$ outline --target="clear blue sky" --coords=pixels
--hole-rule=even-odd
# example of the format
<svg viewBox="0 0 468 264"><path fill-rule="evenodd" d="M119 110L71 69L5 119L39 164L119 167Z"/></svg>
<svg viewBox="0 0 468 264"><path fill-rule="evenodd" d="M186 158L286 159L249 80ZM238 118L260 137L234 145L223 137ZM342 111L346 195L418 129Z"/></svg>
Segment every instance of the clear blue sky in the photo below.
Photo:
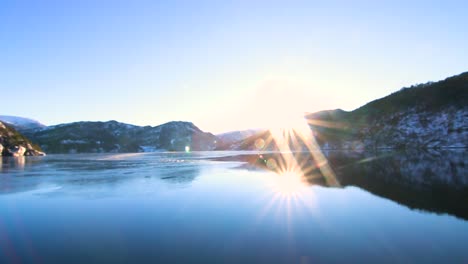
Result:
<svg viewBox="0 0 468 264"><path fill-rule="evenodd" d="M240 1L94 1L38 1L4 0L0 6L0 72L1 114L30 117L49 125L82 120L114 120L141 125L156 125L173 120L192 121L205 131L218 132L263 125L263 117L274 117L281 109L310 112L327 109L341 108L351 110L367 102L412 84L441 79L468 70L468 1Z"/></svg>

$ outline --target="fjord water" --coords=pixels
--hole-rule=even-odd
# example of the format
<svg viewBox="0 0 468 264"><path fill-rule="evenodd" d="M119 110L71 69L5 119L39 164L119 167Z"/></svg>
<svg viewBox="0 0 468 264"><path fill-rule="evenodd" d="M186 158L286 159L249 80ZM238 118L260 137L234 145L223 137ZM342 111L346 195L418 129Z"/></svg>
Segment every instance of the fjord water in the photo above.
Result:
<svg viewBox="0 0 468 264"><path fill-rule="evenodd" d="M338 184L332 188L316 174L320 170L311 170L298 181L287 179L295 175L283 174L261 163L270 158L279 159L275 153L221 152L54 155L45 157L3 158L0 173L0 263L17 262L34 263L109 263L132 262L194 263L221 262L245 263L254 262L285 263L358 262L432 262L463 263L468 261L468 180L465 151L438 153L325 153ZM300 162L304 166L314 166L312 155L309 162Z"/></svg>

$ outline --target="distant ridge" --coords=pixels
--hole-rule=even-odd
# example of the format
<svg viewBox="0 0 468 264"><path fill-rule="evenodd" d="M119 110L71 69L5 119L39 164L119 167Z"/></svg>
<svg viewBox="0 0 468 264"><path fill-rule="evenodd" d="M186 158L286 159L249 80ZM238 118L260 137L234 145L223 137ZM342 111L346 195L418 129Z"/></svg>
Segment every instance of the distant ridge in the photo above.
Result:
<svg viewBox="0 0 468 264"><path fill-rule="evenodd" d="M169 122L155 127L149 126L139 126L122 123L113 120L105 122L77 122L52 126L41 130L31 130L25 131L25 135L41 146L47 153L92 153L115 152L144 152L161 150L174 151L209 150L216 149L217 137L210 133L203 132L191 122L175 121Z"/></svg>
<svg viewBox="0 0 468 264"><path fill-rule="evenodd" d="M217 148L221 149L229 147L230 145L244 140L263 131L264 130L258 129L250 129L248 130L234 131L222 133L215 136L217 136L219 140L219 145L218 143Z"/></svg>

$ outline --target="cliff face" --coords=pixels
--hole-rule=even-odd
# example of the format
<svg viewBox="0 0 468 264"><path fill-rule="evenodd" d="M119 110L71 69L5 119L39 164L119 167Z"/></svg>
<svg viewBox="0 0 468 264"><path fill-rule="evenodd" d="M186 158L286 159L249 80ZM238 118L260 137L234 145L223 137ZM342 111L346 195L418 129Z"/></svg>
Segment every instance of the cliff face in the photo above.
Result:
<svg viewBox="0 0 468 264"><path fill-rule="evenodd" d="M40 147L31 143L31 141L22 135L13 128L0 122L0 152L1 156L29 156L46 155L42 151Z"/></svg>
<svg viewBox="0 0 468 264"><path fill-rule="evenodd" d="M171 122L155 127L148 126L142 127L111 121L107 122L79 122L48 127L45 129L33 131L25 131L26 135L39 144L43 149L49 153L85 153L108 152L137 152L163 150L176 151L185 151L187 146L189 150L214 150L217 138L213 135L202 131L190 122Z"/></svg>

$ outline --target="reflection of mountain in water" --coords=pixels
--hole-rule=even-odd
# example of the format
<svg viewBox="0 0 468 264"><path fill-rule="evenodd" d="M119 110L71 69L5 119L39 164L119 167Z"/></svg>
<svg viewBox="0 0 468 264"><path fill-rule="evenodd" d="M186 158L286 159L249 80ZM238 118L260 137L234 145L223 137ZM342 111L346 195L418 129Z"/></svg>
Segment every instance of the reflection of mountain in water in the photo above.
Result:
<svg viewBox="0 0 468 264"><path fill-rule="evenodd" d="M403 153L380 153L376 155L369 153L333 152L325 153L340 185L344 187L349 186L357 186L379 196L387 198L413 209L417 209L440 213L447 213L468 220L468 175L465 162L466 158L466 152L445 151L438 153L433 152ZM310 153L294 153L294 157L302 167L302 171L306 172L305 178L309 184L327 185ZM246 155L235 157L225 157L220 160L228 160L232 159L245 161L267 169L266 161L272 158L279 164L285 164L281 161L290 158L277 154L264 154L262 155Z"/></svg>
<svg viewBox="0 0 468 264"><path fill-rule="evenodd" d="M378 157L374 160L372 156L362 155L352 157L340 155L330 155L329 160L335 170L338 179L343 186L354 185L362 188L374 194L387 198L414 209L420 209L440 213L448 213L468 220L468 174L465 165L466 152L446 152L441 153L394 154L396 155Z"/></svg>
<svg viewBox="0 0 468 264"><path fill-rule="evenodd" d="M393 200L410 208L439 213L447 213L468 220L468 175L466 165L466 151L447 151L438 153L432 152L404 153L381 153L375 154L367 153L335 152L325 153L338 181L341 186L357 186L379 196ZM63 155L42 157L14 158L2 158L0 166L0 194L28 191L51 185L63 188L81 188L98 187L112 188L132 180L145 179L152 183L163 182L176 186L183 186L192 182L200 173L204 157L181 153L147 154L135 154ZM311 184L328 186L310 153L294 153L294 157L305 171L305 179ZM272 153L260 155L240 155L217 158L215 160L238 160L247 162L261 168L268 168L266 161L273 158L277 164L285 164L281 160L289 157L285 154L282 155Z"/></svg>

